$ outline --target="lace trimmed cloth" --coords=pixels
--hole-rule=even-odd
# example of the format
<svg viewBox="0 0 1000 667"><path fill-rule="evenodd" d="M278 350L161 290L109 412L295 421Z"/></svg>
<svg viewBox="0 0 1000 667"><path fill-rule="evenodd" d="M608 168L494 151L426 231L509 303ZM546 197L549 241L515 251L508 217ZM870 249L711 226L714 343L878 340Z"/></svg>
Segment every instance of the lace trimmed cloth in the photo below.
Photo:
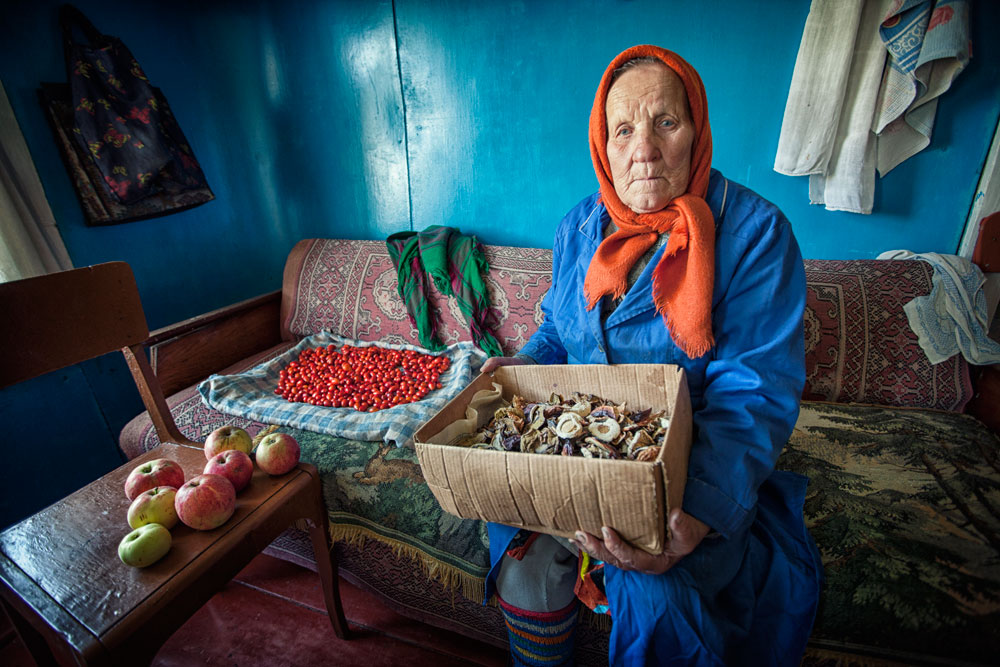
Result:
<svg viewBox="0 0 1000 667"><path fill-rule="evenodd" d="M987 279L980 269L968 260L959 256L934 253L912 253L906 249L883 252L877 259L918 259L932 264L934 271L932 290L928 295L914 298L903 306L911 328L918 337L918 342L932 364L940 363L959 353L971 364L982 365L1000 363L1000 344L988 337L989 324L986 295L983 287Z"/></svg>

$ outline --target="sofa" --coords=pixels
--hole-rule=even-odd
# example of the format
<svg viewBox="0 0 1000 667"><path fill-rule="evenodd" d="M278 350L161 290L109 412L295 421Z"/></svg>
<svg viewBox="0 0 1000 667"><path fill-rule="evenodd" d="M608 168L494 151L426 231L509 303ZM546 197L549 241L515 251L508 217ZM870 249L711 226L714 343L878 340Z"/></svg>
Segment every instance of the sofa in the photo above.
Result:
<svg viewBox="0 0 1000 667"><path fill-rule="evenodd" d="M807 375L800 417L777 466L810 477L804 517L824 559L825 579L815 625L803 665L908 664L995 664L1000 651L1000 437L966 409L978 397L969 365L959 356L931 366L908 325L902 304L931 290L933 270L918 260L805 260L808 294L805 324ZM341 576L375 593L402 614L503 647L507 632L495 603L483 603L483 578L489 565L485 524L445 514L428 490L413 450L259 423L207 408L196 387L211 374L233 374L272 359L309 334L325 331L356 340L419 344L397 290L396 273L383 242L308 238L288 253L281 290L155 331L148 342L149 354L181 432L199 442L220 425L236 424L257 438L276 429L293 434L302 445L303 459L318 466ZM550 283L551 250L485 245L493 331L507 353L517 352L541 321L540 302ZM606 664L609 618L584 610L577 637L578 664ZM430 302L439 316L441 339L447 344L471 338L455 302L431 288ZM130 459L158 444L154 427L144 412L126 426L120 436L121 449ZM314 567L307 537L293 528L269 546L268 553ZM980 414L996 413L997 404Z"/></svg>

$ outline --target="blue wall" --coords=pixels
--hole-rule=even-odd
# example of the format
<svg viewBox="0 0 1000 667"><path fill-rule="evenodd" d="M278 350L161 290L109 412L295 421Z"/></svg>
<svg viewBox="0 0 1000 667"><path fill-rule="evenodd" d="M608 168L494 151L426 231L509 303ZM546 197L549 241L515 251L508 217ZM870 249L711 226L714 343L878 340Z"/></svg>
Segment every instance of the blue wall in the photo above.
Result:
<svg viewBox="0 0 1000 667"><path fill-rule="evenodd" d="M315 236L380 239L395 231L449 223L490 243L547 247L562 213L595 188L585 132L594 89L607 62L623 48L648 41L682 53L700 71L708 90L716 167L777 203L791 219L805 257L862 259L893 248L954 253L1000 111L1000 48L986 30L1000 24L1000 2L977 2L973 17L974 60L942 100L932 145L877 183L875 215L835 214L807 204L807 179L780 176L771 169L791 74L809 0L705 2L697 0L601 0L513 2L402 0L383 2L228 0L134 3L81 0L76 3L100 30L123 38L154 83L165 92L217 196L214 202L168 217L103 228L87 227L34 92L41 81L65 81L55 0L15 1L0 6L0 73L72 258L77 266L113 260L127 260L135 271L151 328L279 288L285 254L298 239ZM0 419L28 433L44 420L47 432L36 437L87 462L49 486L1 478L4 489L27 488L0 501L0 525L54 499L121 462L116 443L119 430L141 407L122 361L110 356L0 394ZM52 404L75 405L83 412L50 423Z"/></svg>

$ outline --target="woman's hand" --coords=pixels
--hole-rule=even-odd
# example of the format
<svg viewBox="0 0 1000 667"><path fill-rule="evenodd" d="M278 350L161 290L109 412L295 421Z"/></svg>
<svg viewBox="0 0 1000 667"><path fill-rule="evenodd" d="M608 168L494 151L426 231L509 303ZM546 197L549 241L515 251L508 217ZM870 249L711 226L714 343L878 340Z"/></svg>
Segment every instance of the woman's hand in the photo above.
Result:
<svg viewBox="0 0 1000 667"><path fill-rule="evenodd" d="M488 373L501 366L521 365L525 365L529 362L523 359L514 357L489 357L483 364L481 368L481 373Z"/></svg>
<svg viewBox="0 0 1000 667"><path fill-rule="evenodd" d="M602 529L603 541L583 532L577 532L575 540L569 540L576 546L596 558L623 570L633 570L648 574L660 574L668 570L698 546L710 530L706 524L678 508L670 512L669 521L671 536L662 554L654 555L625 543L612 528L606 527Z"/></svg>

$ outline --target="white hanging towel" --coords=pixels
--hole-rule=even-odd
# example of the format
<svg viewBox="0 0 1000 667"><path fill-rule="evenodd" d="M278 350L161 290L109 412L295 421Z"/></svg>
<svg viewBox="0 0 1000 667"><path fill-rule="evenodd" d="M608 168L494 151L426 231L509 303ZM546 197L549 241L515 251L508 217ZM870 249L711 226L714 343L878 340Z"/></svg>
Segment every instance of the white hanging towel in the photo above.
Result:
<svg viewBox="0 0 1000 667"><path fill-rule="evenodd" d="M876 149L874 135L871 130L886 53L879 31L881 20L891 8L894 0L813 0L800 45L785 110L774 169L786 175L810 175L810 203L823 205L830 210L871 213L873 202Z"/></svg>
<svg viewBox="0 0 1000 667"><path fill-rule="evenodd" d="M813 0L806 21L788 95L774 168L777 172L792 176L820 174L826 171L834 145L853 57L853 51L864 0Z"/></svg>
<svg viewBox="0 0 1000 667"><path fill-rule="evenodd" d="M890 57L881 86L873 129L878 135L876 164L880 175L884 177L891 169L929 145L939 96L949 89L953 81L969 62L970 54L968 0L897 0L879 30Z"/></svg>

